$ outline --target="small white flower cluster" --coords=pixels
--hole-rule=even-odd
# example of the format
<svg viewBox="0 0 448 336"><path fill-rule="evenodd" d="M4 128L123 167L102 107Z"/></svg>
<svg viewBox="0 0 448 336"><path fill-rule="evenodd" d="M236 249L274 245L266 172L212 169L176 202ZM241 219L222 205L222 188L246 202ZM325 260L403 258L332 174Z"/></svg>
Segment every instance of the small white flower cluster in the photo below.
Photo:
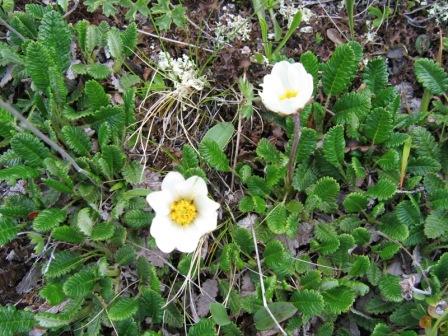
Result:
<svg viewBox="0 0 448 336"><path fill-rule="evenodd" d="M297 6L291 1L286 0L281 0L279 4L280 4L279 10L279 14L288 20L288 27L290 27L293 18L299 10L300 11L302 12L302 22L306 24L310 22L311 18L315 15L310 9L302 6L300 4Z"/></svg>
<svg viewBox="0 0 448 336"><path fill-rule="evenodd" d="M250 20L239 15L235 15L231 13L226 13L223 17L221 22L218 23L215 29L215 34L218 45L221 45L227 42L230 42L236 39L243 41L248 41L250 38L251 29L252 31Z"/></svg>
<svg viewBox="0 0 448 336"><path fill-rule="evenodd" d="M199 76L196 65L185 53L181 57L174 59L169 53L161 51L158 56L158 68L165 72L166 76L174 83L175 87L183 92L189 92L192 88L198 91L202 90L206 84L206 80L205 76Z"/></svg>
<svg viewBox="0 0 448 336"><path fill-rule="evenodd" d="M448 0L440 0L438 1L434 1L434 2L431 7L428 11L428 13L430 17L435 19L439 24L448 24Z"/></svg>

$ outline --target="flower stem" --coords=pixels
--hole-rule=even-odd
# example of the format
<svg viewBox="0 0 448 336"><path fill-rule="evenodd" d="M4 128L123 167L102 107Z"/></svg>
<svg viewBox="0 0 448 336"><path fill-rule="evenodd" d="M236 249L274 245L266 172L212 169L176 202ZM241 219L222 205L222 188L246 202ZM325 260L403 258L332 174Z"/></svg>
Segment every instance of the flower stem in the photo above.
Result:
<svg viewBox="0 0 448 336"><path fill-rule="evenodd" d="M293 141L290 154L290 158L289 158L287 174L286 186L289 190L290 185L291 185L294 168L296 163L296 159L298 146L301 136L301 130L300 115L301 114L297 113L293 115L294 124L294 128Z"/></svg>

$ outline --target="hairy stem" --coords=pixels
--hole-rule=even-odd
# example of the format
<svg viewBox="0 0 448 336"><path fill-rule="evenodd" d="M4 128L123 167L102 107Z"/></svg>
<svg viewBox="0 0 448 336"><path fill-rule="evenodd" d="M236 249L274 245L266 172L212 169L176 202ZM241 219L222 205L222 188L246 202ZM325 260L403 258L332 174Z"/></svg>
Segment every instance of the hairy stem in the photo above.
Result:
<svg viewBox="0 0 448 336"><path fill-rule="evenodd" d="M290 156L288 164L287 176L286 185L287 189L291 185L294 169L296 162L297 151L299 142L301 137L301 133L300 114L296 113L293 118L294 122L294 128L293 141L291 149Z"/></svg>

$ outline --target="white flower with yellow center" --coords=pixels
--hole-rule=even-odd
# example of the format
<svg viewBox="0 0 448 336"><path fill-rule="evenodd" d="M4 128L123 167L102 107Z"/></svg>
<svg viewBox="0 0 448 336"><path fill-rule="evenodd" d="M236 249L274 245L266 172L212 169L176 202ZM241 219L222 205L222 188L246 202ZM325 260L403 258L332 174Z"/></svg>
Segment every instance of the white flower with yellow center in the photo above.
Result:
<svg viewBox="0 0 448 336"><path fill-rule="evenodd" d="M206 183L201 177L195 176L185 179L179 172L169 172L163 180L161 187L161 191L153 192L147 196L147 201L156 213L151 225L150 233L155 239L157 245L160 250L165 253L169 253L175 249L187 253L193 252L196 248L200 239L203 235L216 229L217 225L217 211L220 206L218 203L208 198L208 192Z"/></svg>
<svg viewBox="0 0 448 336"><path fill-rule="evenodd" d="M301 63L290 63L286 61L282 61L274 64L271 74L265 75L263 80L261 96L262 101L266 108L272 111L280 114L287 115L296 113L300 110L311 100L313 92L313 76L307 72Z"/></svg>

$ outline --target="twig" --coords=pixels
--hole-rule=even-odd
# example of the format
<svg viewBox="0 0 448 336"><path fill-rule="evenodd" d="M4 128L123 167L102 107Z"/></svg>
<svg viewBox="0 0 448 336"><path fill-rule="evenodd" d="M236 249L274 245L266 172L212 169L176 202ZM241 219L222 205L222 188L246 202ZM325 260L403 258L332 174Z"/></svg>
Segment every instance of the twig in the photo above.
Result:
<svg viewBox="0 0 448 336"><path fill-rule="evenodd" d="M214 53L214 51L210 49L202 47L192 44L176 40L160 36L160 35L150 33L140 29L137 29L138 32L145 35L160 39L164 41L173 43L185 46L202 49L203 50L212 53Z"/></svg>
<svg viewBox="0 0 448 336"><path fill-rule="evenodd" d="M14 28L8 24L5 20L0 17L0 23L6 27L8 29L18 36L21 40L25 41L26 39L25 37Z"/></svg>
<svg viewBox="0 0 448 336"><path fill-rule="evenodd" d="M264 283L262 270L259 255L256 236L255 233L254 227L252 224L251 228L252 232L253 240L256 256L256 258L258 269L260 281L260 285L262 297L263 305L266 310L276 325L277 327L283 335L287 336L287 333L286 333L270 310L267 303L266 299Z"/></svg>
<svg viewBox="0 0 448 336"><path fill-rule="evenodd" d="M65 13L63 17L66 18L72 14L77 8L79 4L79 0L74 0L74 4L72 8L67 12Z"/></svg>
<svg viewBox="0 0 448 336"><path fill-rule="evenodd" d="M17 110L11 105L7 103L0 99L0 107L6 110L12 114L16 118L27 128L35 135L43 141L48 145L54 150L60 154L62 158L69 162L77 172L86 176L90 179L90 177L86 171L80 167L72 157L61 147L44 134L34 126Z"/></svg>

